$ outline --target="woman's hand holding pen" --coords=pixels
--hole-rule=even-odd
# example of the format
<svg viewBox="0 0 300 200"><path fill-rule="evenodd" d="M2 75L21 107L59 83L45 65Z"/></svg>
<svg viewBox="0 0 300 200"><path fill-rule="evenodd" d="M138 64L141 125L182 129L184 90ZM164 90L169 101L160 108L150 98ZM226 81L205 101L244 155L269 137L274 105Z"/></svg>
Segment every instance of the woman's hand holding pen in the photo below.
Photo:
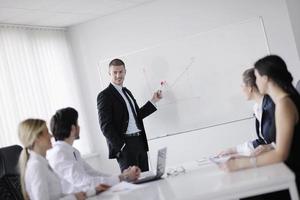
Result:
<svg viewBox="0 0 300 200"><path fill-rule="evenodd" d="M96 188L96 194L98 194L107 190L111 187L111 186L104 184L98 184L100 185L96 186L95 190Z"/></svg>

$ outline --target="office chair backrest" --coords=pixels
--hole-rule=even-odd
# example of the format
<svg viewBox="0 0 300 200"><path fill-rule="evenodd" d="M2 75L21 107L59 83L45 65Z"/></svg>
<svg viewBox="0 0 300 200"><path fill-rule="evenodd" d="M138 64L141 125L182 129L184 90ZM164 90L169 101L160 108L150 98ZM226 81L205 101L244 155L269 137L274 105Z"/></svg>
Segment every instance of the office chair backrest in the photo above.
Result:
<svg viewBox="0 0 300 200"><path fill-rule="evenodd" d="M18 145L12 145L14 146L3 147L5 148L0 148L0 199L3 200L23 200L22 194L21 191L20 179L18 167L18 162L22 147Z"/></svg>
<svg viewBox="0 0 300 200"><path fill-rule="evenodd" d="M297 83L296 88L299 94L300 94L300 79Z"/></svg>

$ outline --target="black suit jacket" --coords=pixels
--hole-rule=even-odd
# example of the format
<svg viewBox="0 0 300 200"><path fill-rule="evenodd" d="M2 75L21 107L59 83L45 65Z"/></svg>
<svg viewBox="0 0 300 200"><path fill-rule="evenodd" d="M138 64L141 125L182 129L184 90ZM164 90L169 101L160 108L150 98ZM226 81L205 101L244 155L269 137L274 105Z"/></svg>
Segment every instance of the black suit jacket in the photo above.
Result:
<svg viewBox="0 0 300 200"><path fill-rule="evenodd" d="M97 103L99 122L102 131L106 139L108 145L109 151L109 158L116 158L116 154L118 153L125 142L124 135L127 129L129 120L129 114L127 108L126 103L115 87L111 83L108 87L98 94ZM149 100L143 107L139 108L136 101L131 92L127 89L126 91L134 102L135 109L137 112L137 120L138 126L141 130L141 136L142 136L145 148L145 151L148 151L148 145L143 122L142 120L149 115L156 111L156 108Z"/></svg>
<svg viewBox="0 0 300 200"><path fill-rule="evenodd" d="M268 95L265 95L263 99L262 106L262 114L261 125L257 119L256 120L256 131L258 138L252 142L255 149L258 145L269 144L273 142L276 142L276 137L275 118L275 105L272 100ZM259 126L261 126L262 137L260 134L259 131Z"/></svg>

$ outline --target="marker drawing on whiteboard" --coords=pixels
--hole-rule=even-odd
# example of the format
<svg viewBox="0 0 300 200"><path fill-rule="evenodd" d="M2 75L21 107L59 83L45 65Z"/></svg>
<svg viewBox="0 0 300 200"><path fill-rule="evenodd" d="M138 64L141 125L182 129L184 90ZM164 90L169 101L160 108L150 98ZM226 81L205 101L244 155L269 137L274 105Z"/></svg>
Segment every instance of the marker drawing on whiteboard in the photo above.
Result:
<svg viewBox="0 0 300 200"><path fill-rule="evenodd" d="M176 84L183 76L187 71L188 73L188 71L191 67L195 61L195 57L191 57L190 60L190 62L185 68L181 74L179 74L179 77L178 75L174 82L170 85L170 88L173 88Z"/></svg>

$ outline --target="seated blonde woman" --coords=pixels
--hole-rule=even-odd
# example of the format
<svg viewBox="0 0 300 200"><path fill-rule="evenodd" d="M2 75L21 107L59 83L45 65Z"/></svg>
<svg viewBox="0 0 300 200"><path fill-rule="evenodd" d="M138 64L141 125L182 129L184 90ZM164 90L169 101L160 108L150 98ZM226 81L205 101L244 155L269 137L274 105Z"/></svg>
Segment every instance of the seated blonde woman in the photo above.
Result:
<svg viewBox="0 0 300 200"><path fill-rule="evenodd" d="M67 200L82 200L86 199L85 193L81 192L66 195L62 193L62 190L59 179L49 166L47 160L45 159L46 151L52 147L50 140L51 136L48 131L45 120L35 119L28 119L20 123L19 128L19 138L24 147L20 156L21 181L22 191L25 200L56 200L60 199Z"/></svg>
<svg viewBox="0 0 300 200"><path fill-rule="evenodd" d="M246 98L246 100L250 100L255 102L253 108L255 119L255 124L257 137L255 140L246 142L225 150L219 153L219 156L234 154L251 155L257 155L263 152L268 150L273 149L276 137L274 116L275 106L272 100L268 95L264 95L260 93L256 84L256 80L254 72L254 68L251 68L244 71L243 75L243 79L242 90Z"/></svg>
<svg viewBox="0 0 300 200"><path fill-rule="evenodd" d="M275 115L276 145L274 149L249 158L244 158L232 159L219 166L226 171L233 171L247 168L267 165L276 163L283 162L295 173L297 186L299 191L300 181L300 97L292 83L293 78L287 68L286 64L283 59L276 55L269 55L258 60L255 64L255 69L256 83L260 92L260 93L269 95L275 104ZM263 199L289 199L285 196L278 196L282 194L275 194L277 195L269 198L263 196Z"/></svg>

